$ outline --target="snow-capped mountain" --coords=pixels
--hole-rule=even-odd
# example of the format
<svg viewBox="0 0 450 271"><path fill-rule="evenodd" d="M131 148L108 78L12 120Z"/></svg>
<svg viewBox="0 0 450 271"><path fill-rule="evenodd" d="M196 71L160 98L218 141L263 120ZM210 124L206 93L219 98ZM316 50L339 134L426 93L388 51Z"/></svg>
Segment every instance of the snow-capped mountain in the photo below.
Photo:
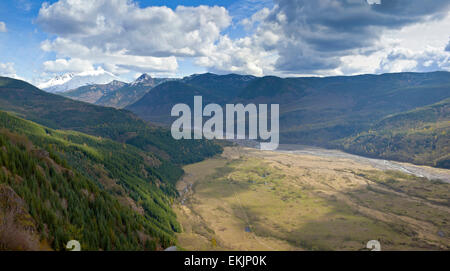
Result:
<svg viewBox="0 0 450 271"><path fill-rule="evenodd" d="M74 73L66 73L66 74L55 76L57 77L52 78L46 82L39 84L38 87L42 89L46 89L52 87L62 85L66 83L72 79L75 75Z"/></svg>
<svg viewBox="0 0 450 271"><path fill-rule="evenodd" d="M38 85L38 87L49 92L61 92L77 88L83 86L97 84L105 84L109 83L114 80L120 79L113 74L103 70L104 69L96 69L98 70L84 72L75 74L73 73L69 73L57 76L44 83Z"/></svg>

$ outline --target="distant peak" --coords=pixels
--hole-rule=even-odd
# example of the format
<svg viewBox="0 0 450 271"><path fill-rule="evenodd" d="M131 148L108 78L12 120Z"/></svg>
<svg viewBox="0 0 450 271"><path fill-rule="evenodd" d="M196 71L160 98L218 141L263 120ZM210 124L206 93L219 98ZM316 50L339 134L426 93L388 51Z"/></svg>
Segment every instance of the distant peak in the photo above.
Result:
<svg viewBox="0 0 450 271"><path fill-rule="evenodd" d="M137 80L147 80L152 79L152 77L146 73L142 74L140 77L139 76Z"/></svg>
<svg viewBox="0 0 450 271"><path fill-rule="evenodd" d="M146 73L143 74L136 79L132 84L132 85L141 84L149 83L153 81L153 78L149 75Z"/></svg>
<svg viewBox="0 0 450 271"><path fill-rule="evenodd" d="M219 78L232 78L238 80L247 81L255 79L256 77L252 75L244 75L232 73L228 74L217 74L209 72L205 73L197 74L193 74L189 76L184 77L183 80L188 81L195 79L206 79L204 80Z"/></svg>
<svg viewBox="0 0 450 271"><path fill-rule="evenodd" d="M98 84L106 84L118 78L115 75L100 68L96 70L91 70L79 73L68 73L57 76L49 80L38 85L38 87L47 91L52 92L60 92L69 90L77 88L82 86Z"/></svg>

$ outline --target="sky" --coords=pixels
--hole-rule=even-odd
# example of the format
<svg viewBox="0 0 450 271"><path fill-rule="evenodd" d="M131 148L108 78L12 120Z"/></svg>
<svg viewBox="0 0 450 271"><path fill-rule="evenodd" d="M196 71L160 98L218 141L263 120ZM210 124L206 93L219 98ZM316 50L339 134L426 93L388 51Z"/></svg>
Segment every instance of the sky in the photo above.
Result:
<svg viewBox="0 0 450 271"><path fill-rule="evenodd" d="M221 74L234 73L260 76L273 75L285 77L292 76L325 76L396 72L424 72L440 70L450 71L450 0L442 0L233 0L217 1L203 0L60 0L46 1L24 0L1 0L0 5L0 75L23 79L35 84L41 83L57 75L92 71L109 72L128 82L144 72L156 77L182 77L197 73L211 72Z"/></svg>

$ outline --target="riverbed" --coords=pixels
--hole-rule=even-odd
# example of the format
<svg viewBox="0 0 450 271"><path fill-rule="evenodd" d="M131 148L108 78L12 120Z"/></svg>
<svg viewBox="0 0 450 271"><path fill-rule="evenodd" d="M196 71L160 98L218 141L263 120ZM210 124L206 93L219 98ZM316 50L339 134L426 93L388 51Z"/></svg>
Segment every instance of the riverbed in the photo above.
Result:
<svg viewBox="0 0 450 271"><path fill-rule="evenodd" d="M419 177L423 177L432 180L440 180L450 184L450 170L425 166L416 165L409 163L400 162L388 160L371 158L347 153L339 150L327 149L318 147L296 144L280 144L276 152L296 154L304 154L322 157L333 158L349 159L359 163L367 164L377 169L384 170L396 170ZM255 141L241 140L235 140L234 142L241 146L253 148L259 148L259 144Z"/></svg>

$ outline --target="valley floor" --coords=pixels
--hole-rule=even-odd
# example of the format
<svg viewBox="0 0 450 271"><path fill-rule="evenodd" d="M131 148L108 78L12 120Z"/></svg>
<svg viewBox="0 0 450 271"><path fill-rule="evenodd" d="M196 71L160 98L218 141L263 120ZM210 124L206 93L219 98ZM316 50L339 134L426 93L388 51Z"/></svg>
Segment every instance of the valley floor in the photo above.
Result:
<svg viewBox="0 0 450 271"><path fill-rule="evenodd" d="M187 175L176 185L181 197L174 207L183 230L177 237L179 246L188 250L363 250L369 240L379 240L382 250L450 250L450 184L417 176L427 176L423 172L442 176L449 176L450 171L416 166L408 164L385 162L385 168L378 164L337 155L316 155L290 147L288 151L271 152L242 147L227 147L221 156L184 167ZM423 171L408 172L412 168Z"/></svg>

